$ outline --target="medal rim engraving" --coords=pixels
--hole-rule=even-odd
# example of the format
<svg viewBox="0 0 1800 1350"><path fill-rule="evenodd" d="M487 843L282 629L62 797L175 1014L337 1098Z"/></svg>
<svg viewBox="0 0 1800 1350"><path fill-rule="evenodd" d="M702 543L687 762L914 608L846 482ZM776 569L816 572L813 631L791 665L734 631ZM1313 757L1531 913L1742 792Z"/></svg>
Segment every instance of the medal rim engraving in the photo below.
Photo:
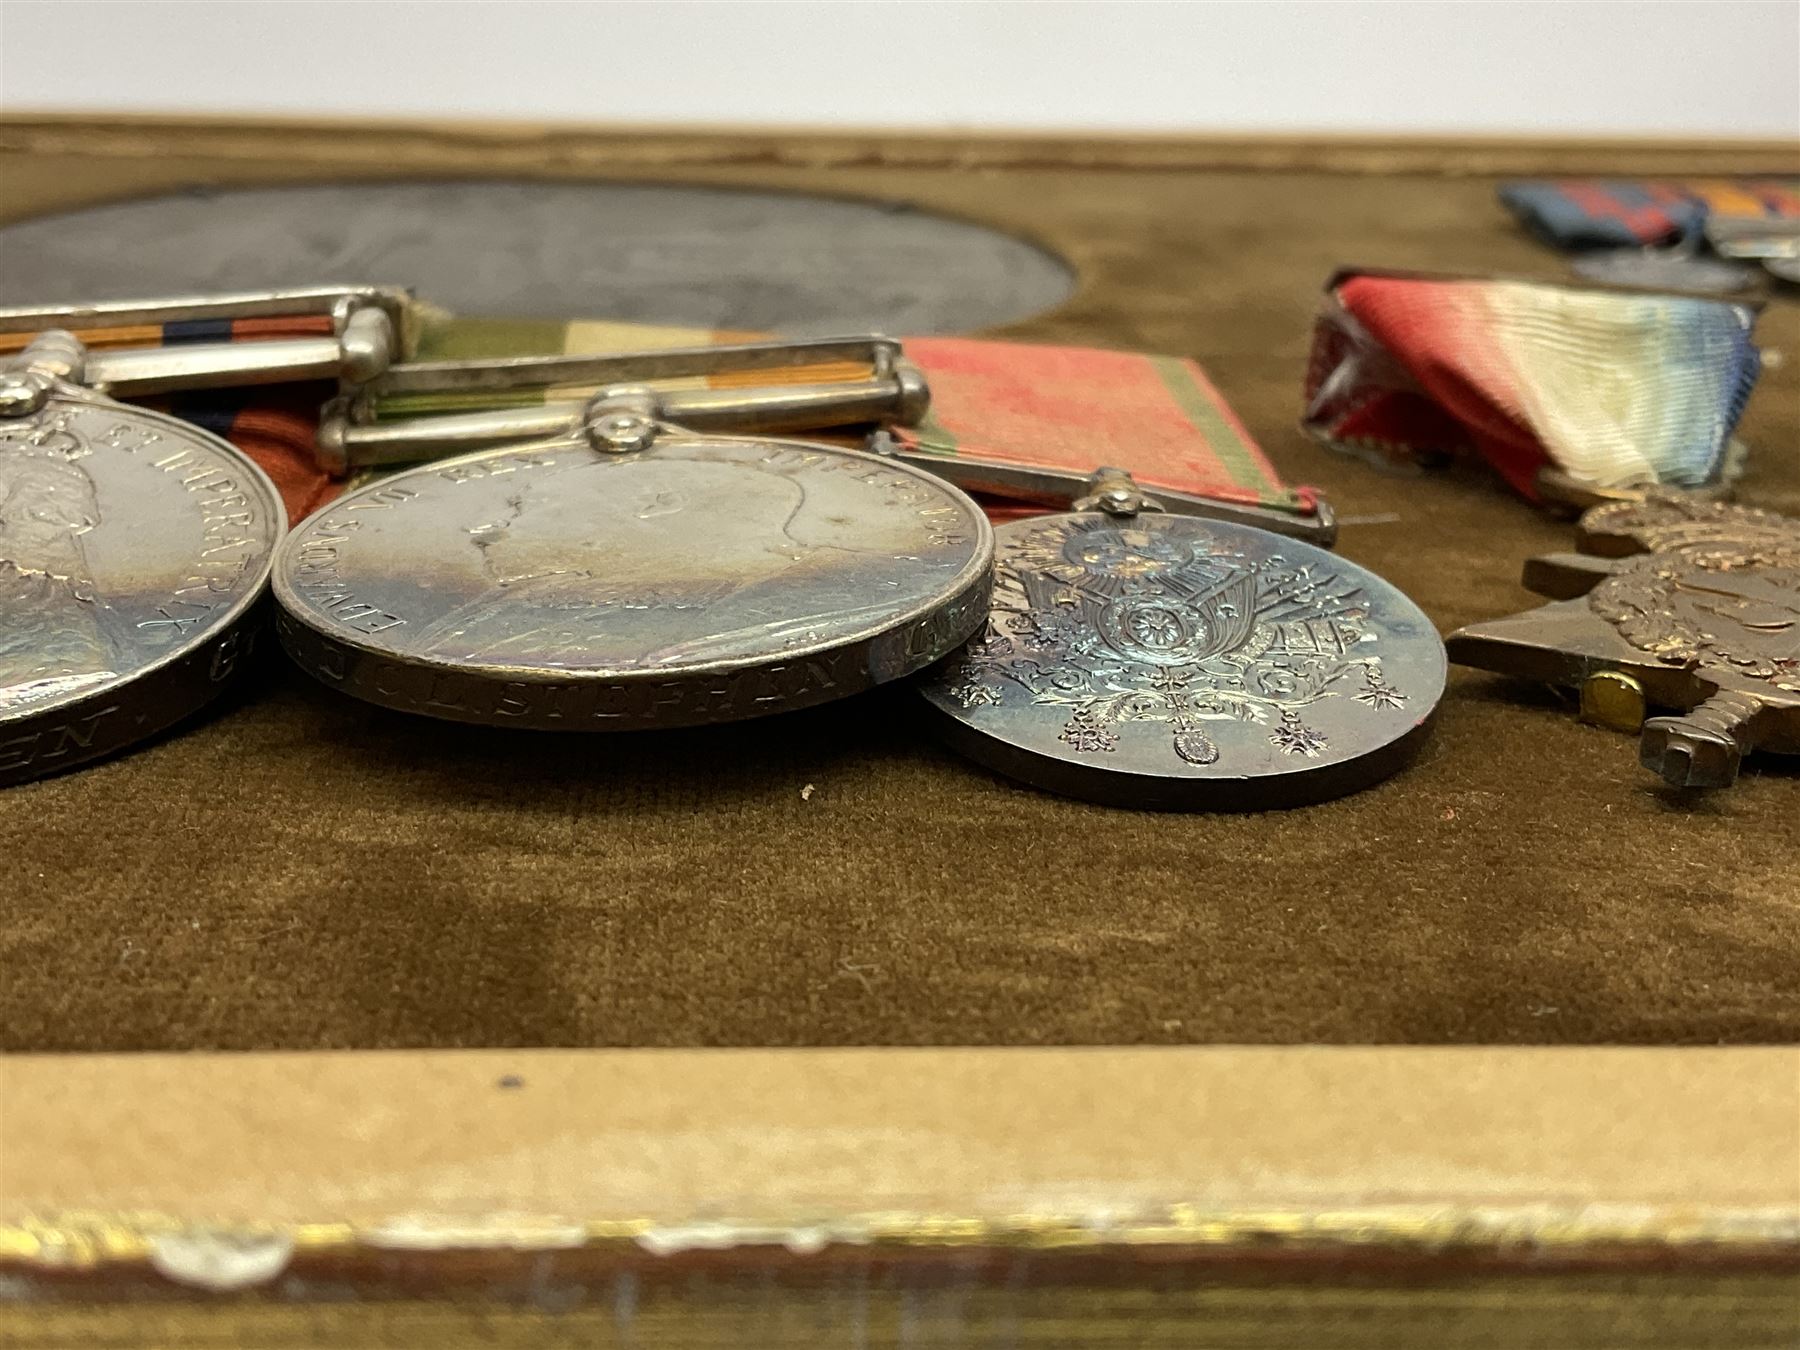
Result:
<svg viewBox="0 0 1800 1350"><path fill-rule="evenodd" d="M1175 774L1053 753L975 723L947 692L961 654L954 654L914 684L926 723L950 746L992 770L1036 788L1095 804L1141 809L1238 812L1309 805L1346 795L1386 779L1413 760L1427 739L1437 716L1448 677L1448 661L1438 638L1435 667L1428 674L1429 688L1409 687L1406 699L1423 707L1402 730L1385 741L1351 756L1316 759L1296 752L1291 762L1263 773L1232 772L1229 765L1195 766L1217 771ZM1255 540L1292 557L1296 549L1327 564L1363 590L1376 583L1385 602L1403 602L1421 634L1437 638L1436 628L1416 604L1378 574L1318 547L1238 524L1150 514L1118 521L1097 511L1033 517L1000 526L998 571L1006 569L1005 550L1010 539L1047 525L1063 525L1066 538L1083 521L1126 526L1161 521L1151 529L1191 530L1227 540Z"/></svg>
<svg viewBox="0 0 1800 1350"><path fill-rule="evenodd" d="M967 560L931 594L851 633L772 653L651 667L578 668L421 655L369 640L375 636L327 627L294 588L294 567L313 525L361 497L466 466L494 463L533 453L601 455L590 447L569 445L500 447L433 461L378 478L334 500L291 529L276 554L272 579L278 640L291 659L324 684L378 706L464 723L541 730L596 732L643 730L736 721L812 706L915 674L958 646L985 621L992 576L995 533L985 514L965 492L926 471L874 454L835 445L777 437L709 435L670 430L637 457L719 446L805 453L861 465L918 483L960 511L969 536ZM663 690L670 704L660 711L618 712L590 721L549 710L501 710L508 689L547 693L585 690ZM760 679L775 692L765 695L775 706L733 710L734 697L721 697L722 712L680 706L688 693L719 692L731 682ZM830 659L839 675L856 658L848 682L782 690L777 677L802 665ZM889 650L936 624L946 625L922 654L893 659ZM436 682L449 682L458 696L476 695L474 707L438 699ZM407 692L409 683L427 692Z"/></svg>
<svg viewBox="0 0 1800 1350"><path fill-rule="evenodd" d="M245 572L238 596L205 629L183 638L153 660L98 684L0 712L0 786L14 785L62 773L118 753L159 734L208 705L227 690L248 663L278 547L286 530L286 509L271 479L249 456L220 437L178 417L83 391L53 391L42 410L21 421L40 421L61 410L91 410L119 420L144 422L225 458L248 492L260 498L264 536L258 566ZM70 728L95 718L86 738L65 733L61 751L13 761L8 749ZM216 670L221 653L231 649L248 633L251 639L232 653L232 664L223 675ZM135 528L127 521L118 528Z"/></svg>

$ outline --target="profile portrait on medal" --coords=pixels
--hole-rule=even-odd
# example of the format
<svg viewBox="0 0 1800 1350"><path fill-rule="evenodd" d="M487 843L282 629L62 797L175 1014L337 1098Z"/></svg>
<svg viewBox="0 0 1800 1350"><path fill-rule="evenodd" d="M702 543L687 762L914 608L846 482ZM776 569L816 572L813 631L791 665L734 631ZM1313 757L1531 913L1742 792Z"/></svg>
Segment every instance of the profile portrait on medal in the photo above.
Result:
<svg viewBox="0 0 1800 1350"><path fill-rule="evenodd" d="M109 628L113 615L95 585L83 540L102 519L94 480L80 462L87 450L77 435L53 422L12 433L0 432L0 709L64 693L112 677L118 657Z"/></svg>
<svg viewBox="0 0 1800 1350"><path fill-rule="evenodd" d="M826 621L835 630L887 613L895 600L889 588L865 582L900 552L919 548L905 512L861 510L841 493L870 492L845 475L829 485L728 452L702 451L643 460L588 461L523 482L461 528L479 561L487 589L423 629L416 643L420 654L472 661L547 660L573 668L654 666L806 644Z"/></svg>

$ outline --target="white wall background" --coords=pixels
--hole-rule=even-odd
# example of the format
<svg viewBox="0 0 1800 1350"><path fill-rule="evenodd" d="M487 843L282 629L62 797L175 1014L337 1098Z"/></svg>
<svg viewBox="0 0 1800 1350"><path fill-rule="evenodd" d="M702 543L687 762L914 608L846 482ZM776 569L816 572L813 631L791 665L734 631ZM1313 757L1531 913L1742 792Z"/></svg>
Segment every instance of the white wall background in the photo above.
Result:
<svg viewBox="0 0 1800 1350"><path fill-rule="evenodd" d="M1167 3L1078 0L878 0L537 3L533 0L186 0L0 0L0 109L474 117L543 120L1131 130L1362 131L1800 136L1800 0L1345 3Z"/></svg>

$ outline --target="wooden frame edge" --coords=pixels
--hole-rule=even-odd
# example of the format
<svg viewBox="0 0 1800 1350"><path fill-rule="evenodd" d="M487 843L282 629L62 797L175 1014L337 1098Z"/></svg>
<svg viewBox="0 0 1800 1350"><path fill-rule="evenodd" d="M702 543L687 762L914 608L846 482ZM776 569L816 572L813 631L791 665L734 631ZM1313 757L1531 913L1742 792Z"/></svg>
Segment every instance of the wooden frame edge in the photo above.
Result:
<svg viewBox="0 0 1800 1350"><path fill-rule="evenodd" d="M1085 134L1046 132L942 133L900 130L465 122L448 119L316 119L55 113L0 114L0 154L135 158L148 155L198 155L217 161L282 159L347 168L359 165L403 166L409 171L498 173L554 165L573 172L743 165L820 168L883 165L911 169L1072 168L1131 171L1268 171L1364 174L1607 174L1800 175L1800 146L1777 139L1373 135L1363 134Z"/></svg>
<svg viewBox="0 0 1800 1350"><path fill-rule="evenodd" d="M1431 1263L1468 1268L1624 1268L1686 1263L1800 1271L1800 1049L1486 1049L1209 1047L1142 1049L558 1050L12 1057L0 1065L0 1268L49 1283L158 1279L210 1288L286 1270L329 1270L338 1281L456 1282L551 1252L567 1268L841 1259L894 1264L1004 1250L1125 1260Z"/></svg>

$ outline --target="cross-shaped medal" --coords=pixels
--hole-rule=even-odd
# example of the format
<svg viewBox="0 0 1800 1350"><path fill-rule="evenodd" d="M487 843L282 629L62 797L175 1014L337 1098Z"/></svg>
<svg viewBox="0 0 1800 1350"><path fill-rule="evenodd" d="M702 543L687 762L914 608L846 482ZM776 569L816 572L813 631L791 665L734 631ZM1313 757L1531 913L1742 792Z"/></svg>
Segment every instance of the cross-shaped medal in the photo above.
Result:
<svg viewBox="0 0 1800 1350"><path fill-rule="evenodd" d="M1453 662L1579 689L1583 719L1641 733L1640 761L1676 787L1724 787L1734 782L1743 755L1753 749L1800 754L1800 519L1661 489L1637 501L1612 502L1589 510L1580 520L1579 553L1550 554L1527 562L1522 583L1553 602L1524 613L1470 625L1450 635L1445 645ZM1682 710L1672 715L1645 718L1650 706Z"/></svg>

